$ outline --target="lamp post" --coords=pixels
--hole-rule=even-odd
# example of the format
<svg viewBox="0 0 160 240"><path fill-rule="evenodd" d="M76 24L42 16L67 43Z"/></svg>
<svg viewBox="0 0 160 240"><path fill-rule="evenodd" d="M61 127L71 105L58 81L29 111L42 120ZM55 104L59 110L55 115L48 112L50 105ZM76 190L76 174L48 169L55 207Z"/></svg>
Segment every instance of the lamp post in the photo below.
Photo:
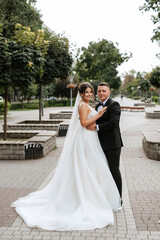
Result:
<svg viewBox="0 0 160 240"><path fill-rule="evenodd" d="M132 87L131 86L132 94L133 96L133 90L136 88Z"/></svg>
<svg viewBox="0 0 160 240"><path fill-rule="evenodd" d="M150 88L151 94L151 103L152 101L152 94L155 89L152 85Z"/></svg>
<svg viewBox="0 0 160 240"><path fill-rule="evenodd" d="M43 86L42 88L42 116L44 116L44 105L43 92Z"/></svg>
<svg viewBox="0 0 160 240"><path fill-rule="evenodd" d="M141 87L142 86L137 86L137 92ZM139 95L140 95L141 98L141 91ZM137 94L138 96L138 91Z"/></svg>
<svg viewBox="0 0 160 240"><path fill-rule="evenodd" d="M70 88L70 107L72 107L73 106L72 101L72 93L74 86L73 81L75 73L74 70L70 78L70 84L66 87Z"/></svg>

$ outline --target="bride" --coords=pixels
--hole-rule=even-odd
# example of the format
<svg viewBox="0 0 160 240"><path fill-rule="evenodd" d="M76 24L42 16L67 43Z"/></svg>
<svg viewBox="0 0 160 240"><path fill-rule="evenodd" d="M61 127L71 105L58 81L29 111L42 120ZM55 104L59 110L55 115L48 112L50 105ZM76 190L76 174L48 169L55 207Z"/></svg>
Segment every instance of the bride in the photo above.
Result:
<svg viewBox="0 0 160 240"><path fill-rule="evenodd" d="M98 228L102 228L108 225L114 224L113 212L119 210L120 206L120 198L118 190L110 172L107 162L99 141L98 136L96 131L88 131L85 127L96 121L107 109L105 107L97 113L94 109L89 106L89 102L93 95L93 87L88 83L82 83L79 87L79 91L77 97L70 124L62 152L57 165L55 173L48 185L44 189L32 193L25 197L20 198L11 205L11 207L15 207L16 212L20 215L29 227L37 227L48 230L68 231L71 230L88 230Z"/></svg>

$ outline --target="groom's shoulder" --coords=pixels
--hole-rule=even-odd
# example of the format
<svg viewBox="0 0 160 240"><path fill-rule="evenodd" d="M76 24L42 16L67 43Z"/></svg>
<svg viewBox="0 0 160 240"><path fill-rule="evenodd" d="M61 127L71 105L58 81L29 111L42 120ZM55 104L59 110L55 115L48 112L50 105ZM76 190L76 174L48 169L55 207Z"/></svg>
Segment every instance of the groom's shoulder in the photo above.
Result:
<svg viewBox="0 0 160 240"><path fill-rule="evenodd" d="M110 98L109 100L110 100L109 104L114 106L115 105L120 106L119 102Z"/></svg>

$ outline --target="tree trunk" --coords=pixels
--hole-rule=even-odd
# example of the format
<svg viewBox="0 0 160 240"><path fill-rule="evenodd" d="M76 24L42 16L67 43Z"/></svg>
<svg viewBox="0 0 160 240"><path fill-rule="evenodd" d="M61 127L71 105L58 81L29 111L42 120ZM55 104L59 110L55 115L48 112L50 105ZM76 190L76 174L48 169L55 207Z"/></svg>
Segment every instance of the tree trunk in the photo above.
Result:
<svg viewBox="0 0 160 240"><path fill-rule="evenodd" d="M39 123L41 123L42 107L42 87L40 83L39 85Z"/></svg>
<svg viewBox="0 0 160 240"><path fill-rule="evenodd" d="M24 108L24 100L22 95L21 104L23 110Z"/></svg>
<svg viewBox="0 0 160 240"><path fill-rule="evenodd" d="M7 110L8 96L8 88L6 85L5 90L5 103L4 118L4 132L3 139L6 140L7 140Z"/></svg>

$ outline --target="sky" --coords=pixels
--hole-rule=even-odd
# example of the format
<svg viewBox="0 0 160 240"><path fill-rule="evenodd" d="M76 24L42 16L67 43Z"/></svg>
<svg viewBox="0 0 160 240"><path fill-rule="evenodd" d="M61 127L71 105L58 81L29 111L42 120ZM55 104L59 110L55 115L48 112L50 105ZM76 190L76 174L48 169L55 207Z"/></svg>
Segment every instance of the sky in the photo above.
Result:
<svg viewBox="0 0 160 240"><path fill-rule="evenodd" d="M128 72L133 69L137 72L150 72L154 67L159 65L160 61L156 58L155 54L159 52L159 47L157 43L150 40L153 34L154 25L150 19L151 13L143 13L138 8L144 4L144 0L37 0L36 7L43 16L42 19L45 24L57 34L61 34L65 33L71 43L76 44L77 48L87 47L89 42L93 41L97 42L102 39L106 39L115 43L119 43L118 47L121 53L132 52L133 57L127 62L118 67L120 77L123 73Z"/></svg>

